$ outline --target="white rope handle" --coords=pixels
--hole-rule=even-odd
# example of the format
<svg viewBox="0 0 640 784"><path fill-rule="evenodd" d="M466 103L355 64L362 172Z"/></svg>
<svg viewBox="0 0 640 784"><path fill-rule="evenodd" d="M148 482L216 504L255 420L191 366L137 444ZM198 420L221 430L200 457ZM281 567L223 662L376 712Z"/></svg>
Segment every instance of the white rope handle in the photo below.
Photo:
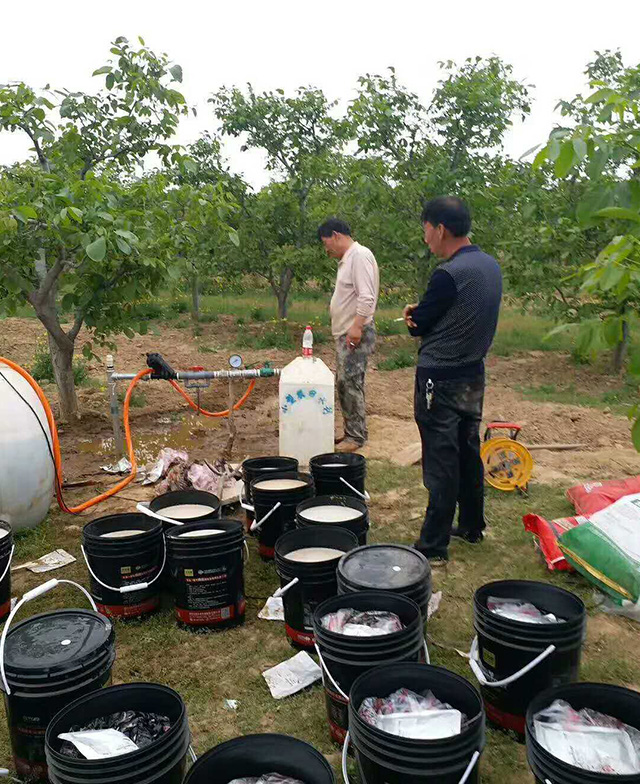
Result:
<svg viewBox="0 0 640 784"><path fill-rule="evenodd" d="M325 671L327 675L332 684L340 695L349 703L349 698L347 694L346 694L335 680L330 671L325 663L317 642L314 645L317 654L321 665L321 669L323 676L323 683Z"/></svg>
<svg viewBox="0 0 640 784"><path fill-rule="evenodd" d="M11 691L6 677L4 656L6 639L10 625L20 608L26 603L52 590L60 584L69 584L79 589L86 597L90 603L94 611L97 612L97 607L93 599L87 590L79 584L70 580L54 578L25 593L17 603L11 612L4 626L0 640L0 674L5 694L10 695Z"/></svg>
<svg viewBox="0 0 640 784"><path fill-rule="evenodd" d="M291 588L299 582L299 578L294 578L286 585L277 589L274 593L271 598L276 599L281 597Z"/></svg>
<svg viewBox="0 0 640 784"><path fill-rule="evenodd" d="M517 672L499 681L491 681L487 680L480 665L480 661L478 651L478 637L476 636L473 640L469 654L469 661L471 668L481 686L501 688L505 687L515 682L533 669L556 650L556 645L549 645L545 650Z"/></svg>
<svg viewBox="0 0 640 784"><path fill-rule="evenodd" d="M173 525L184 525L184 522L165 517L154 512L147 506L142 503L137 503L136 509L143 514L156 520Z"/></svg>
<svg viewBox="0 0 640 784"><path fill-rule="evenodd" d="M161 576L166 564L167 556L167 550L166 541L163 536L163 558L162 563L157 574L149 582L141 582L131 585L127 585L119 587L111 586L100 580L91 568L86 552L83 545L81 545L81 550L90 575L95 579L98 584L107 589L122 594L131 593L148 588L156 582Z"/></svg>
<svg viewBox="0 0 640 784"><path fill-rule="evenodd" d="M248 544L246 539L243 540L244 549L245 553L244 564L246 564L250 562L250 552Z"/></svg>
<svg viewBox="0 0 640 784"><path fill-rule="evenodd" d="M254 520L250 528L251 533L252 532L259 529L276 510L282 506L282 504L279 500L271 509L259 522Z"/></svg>
<svg viewBox="0 0 640 784"><path fill-rule="evenodd" d="M195 763L198 759L194 749L192 745L190 744L188 748L188 752L191 758L191 761Z"/></svg>
<svg viewBox="0 0 640 784"><path fill-rule="evenodd" d="M428 648L426 640L424 640L423 643L424 648L425 660L426 664L429 665L431 664L429 651Z"/></svg>
<svg viewBox="0 0 640 784"><path fill-rule="evenodd" d="M240 506L246 511L248 511L252 513L255 513L255 507L252 505L245 502L241 496L240 501Z"/></svg>
<svg viewBox="0 0 640 784"><path fill-rule="evenodd" d="M1 577L0 578L0 583L4 580L8 572L12 562L13 557L15 550L15 544L13 544L6 567Z"/></svg>
<svg viewBox="0 0 640 784"><path fill-rule="evenodd" d="M371 496L366 490L364 494L351 485L347 480L340 476L340 481L342 482L350 489L354 492L365 501L371 501Z"/></svg>
<svg viewBox="0 0 640 784"><path fill-rule="evenodd" d="M346 734L342 752L342 774L345 784L350 784L347 767L348 751L350 740L350 734L348 731ZM465 784L469 778L480 757L480 751L476 750L473 755L458 784ZM545 784L551 784L548 779ZM366 784L366 781L363 776L364 784Z"/></svg>

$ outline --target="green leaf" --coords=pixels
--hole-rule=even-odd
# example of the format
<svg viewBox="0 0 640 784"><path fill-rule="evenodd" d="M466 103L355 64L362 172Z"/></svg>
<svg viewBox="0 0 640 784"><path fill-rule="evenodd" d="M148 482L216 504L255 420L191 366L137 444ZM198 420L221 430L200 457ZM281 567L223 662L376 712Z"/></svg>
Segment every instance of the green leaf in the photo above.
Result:
<svg viewBox="0 0 640 784"><path fill-rule="evenodd" d="M92 76L95 76L110 73L112 69L111 66L106 65L98 69L93 72Z"/></svg>
<svg viewBox="0 0 640 784"><path fill-rule="evenodd" d="M640 451L640 418L637 418L634 423L632 427L631 434L633 444L636 451Z"/></svg>
<svg viewBox="0 0 640 784"><path fill-rule="evenodd" d="M88 245L85 250L90 259L98 262L104 260L106 253L106 241L104 237L100 237Z"/></svg>
<svg viewBox="0 0 640 784"><path fill-rule="evenodd" d="M565 178L574 166L575 158L575 151L572 141L568 141L563 144L559 155L555 163L555 173L557 177L561 179Z"/></svg>
<svg viewBox="0 0 640 784"><path fill-rule="evenodd" d="M77 222L81 222L83 215L83 211L75 207L67 207L67 212L70 217Z"/></svg>
<svg viewBox="0 0 640 784"><path fill-rule="evenodd" d="M22 205L14 209L14 216L23 223L30 219L37 219L37 215L36 210L32 207L28 205Z"/></svg>
<svg viewBox="0 0 640 784"><path fill-rule="evenodd" d="M594 215L597 217L611 218L632 221L640 224L640 213L626 208L618 207L607 207L597 211Z"/></svg>
<svg viewBox="0 0 640 784"><path fill-rule="evenodd" d="M636 376L640 375L640 351L637 350L630 353L629 361L628 366L628 371L631 375Z"/></svg>
<svg viewBox="0 0 640 784"><path fill-rule="evenodd" d="M178 82L182 82L183 76L183 72L181 66L176 64L176 65L172 66L169 70L174 80Z"/></svg>
<svg viewBox="0 0 640 784"><path fill-rule="evenodd" d="M233 244L237 247L241 246L240 245L240 239L238 233L234 230L230 230L229 233L229 238Z"/></svg>
<svg viewBox="0 0 640 784"><path fill-rule="evenodd" d="M585 140L581 138L577 138L573 140L573 148L576 155L579 161L583 161L587 154L587 144Z"/></svg>
<svg viewBox="0 0 640 784"><path fill-rule="evenodd" d="M116 236L115 240L118 247L125 255L130 255L132 249L130 245L122 238L118 236Z"/></svg>
<svg viewBox="0 0 640 784"><path fill-rule="evenodd" d="M622 338L622 325L620 317L614 317L609 319L608 319L603 323L602 330L605 341L609 347L613 348L619 343Z"/></svg>
<svg viewBox="0 0 640 784"><path fill-rule="evenodd" d="M600 287L602 291L607 291L615 287L620 281L624 274L625 270L623 267L615 265L616 266L611 266L606 269L600 281Z"/></svg>
<svg viewBox="0 0 640 784"><path fill-rule="evenodd" d="M112 89L115 83L115 78L113 73L109 73L106 78L105 83L108 90Z"/></svg>

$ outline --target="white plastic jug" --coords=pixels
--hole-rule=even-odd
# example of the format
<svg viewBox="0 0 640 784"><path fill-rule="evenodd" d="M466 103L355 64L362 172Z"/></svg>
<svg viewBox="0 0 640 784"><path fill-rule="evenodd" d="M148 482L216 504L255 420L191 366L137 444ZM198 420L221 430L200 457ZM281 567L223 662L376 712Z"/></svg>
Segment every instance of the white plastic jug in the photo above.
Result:
<svg viewBox="0 0 640 784"><path fill-rule="evenodd" d="M312 456L334 451L335 385L334 374L318 357L298 357L286 366L281 373L279 387L280 416L279 421L279 455L297 458L301 466L307 466Z"/></svg>
<svg viewBox="0 0 640 784"><path fill-rule="evenodd" d="M0 379L0 518L10 524L14 531L26 528L33 528L41 522L47 514L52 500L55 474L45 437L33 413L9 384ZM13 370L0 363L0 371L30 404L37 414L50 443L50 434L45 412L36 394L26 380Z"/></svg>

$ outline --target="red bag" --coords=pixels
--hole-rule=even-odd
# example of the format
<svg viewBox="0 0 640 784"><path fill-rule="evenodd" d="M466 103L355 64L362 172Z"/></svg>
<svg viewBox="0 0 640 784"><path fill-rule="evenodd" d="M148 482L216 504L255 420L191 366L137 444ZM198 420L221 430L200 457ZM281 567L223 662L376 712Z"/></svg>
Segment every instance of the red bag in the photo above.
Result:
<svg viewBox="0 0 640 784"><path fill-rule="evenodd" d="M587 517L575 517L561 518L550 521L536 514L528 514L523 517L524 528L535 535L540 549L550 570L574 571L573 567L568 563L558 545L558 537L567 531L589 521Z"/></svg>
<svg viewBox="0 0 640 784"><path fill-rule="evenodd" d="M621 480L610 480L602 482L590 482L574 486L567 491L567 496L573 505L578 515L590 515L605 508L625 495L640 493L640 475Z"/></svg>

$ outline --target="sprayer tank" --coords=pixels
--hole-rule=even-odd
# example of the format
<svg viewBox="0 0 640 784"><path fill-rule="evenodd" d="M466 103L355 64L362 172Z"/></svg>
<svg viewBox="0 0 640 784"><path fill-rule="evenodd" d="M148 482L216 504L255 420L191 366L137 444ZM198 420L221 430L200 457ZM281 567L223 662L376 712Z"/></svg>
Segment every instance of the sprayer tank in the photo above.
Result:
<svg viewBox="0 0 640 784"><path fill-rule="evenodd" d="M51 438L45 412L36 394L26 380L13 370L0 362L0 372L33 408L34 413L7 382L0 379L0 519L9 523L14 530L33 528L45 518L52 501L55 473L47 442L51 445ZM36 415L42 426L42 430L36 419Z"/></svg>

